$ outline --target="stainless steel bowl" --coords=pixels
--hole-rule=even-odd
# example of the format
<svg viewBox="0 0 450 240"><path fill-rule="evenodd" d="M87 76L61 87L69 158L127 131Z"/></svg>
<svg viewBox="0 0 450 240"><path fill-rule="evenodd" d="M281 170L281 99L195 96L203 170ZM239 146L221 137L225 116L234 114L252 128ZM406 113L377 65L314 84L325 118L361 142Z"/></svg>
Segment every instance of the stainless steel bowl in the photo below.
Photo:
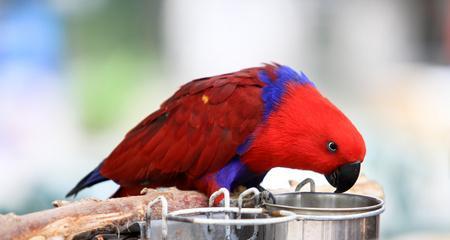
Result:
<svg viewBox="0 0 450 240"><path fill-rule="evenodd" d="M287 234L288 222L294 221L296 217L295 213L283 210L270 211L262 208L255 208L219 207L203 208L181 210L172 212L167 215L168 231L167 239L287 239ZM152 226L151 239L160 239L162 235L159 227Z"/></svg>
<svg viewBox="0 0 450 240"><path fill-rule="evenodd" d="M141 239L229 239L286 239L288 226L288 222L293 221L297 217L295 213L284 210L270 210L262 208L242 208L242 201L245 191L239 198L239 207L230 207L230 203L229 192L225 189L221 189L210 197L210 207L179 210L169 213L166 199L163 197L159 197L149 203L146 216L146 221L140 222ZM152 210L152 205L160 202L162 206L162 220L151 220ZM216 197L220 195L224 195L224 203L225 207L212 207ZM255 189L250 189L245 192L260 193Z"/></svg>
<svg viewBox="0 0 450 240"><path fill-rule="evenodd" d="M264 205L269 209L275 210L276 209L282 209L292 211L300 215L311 215L315 216L320 215L340 215L338 216L360 213L365 213L379 209L383 206L384 202L380 199L372 197L353 194L341 194L317 192L291 192L289 193L275 194L275 203L266 202Z"/></svg>
<svg viewBox="0 0 450 240"><path fill-rule="evenodd" d="M384 201L378 198L353 194L321 193L322 192L291 192L292 193L271 194L271 198L265 198L264 207L269 210L288 210L297 213L297 221L290 222L288 226L288 233L287 239L313 240L318 239L326 240L349 239L379 239L379 227L380 215L384 210ZM314 191L312 180L308 179L306 182L310 182L312 185L311 189ZM305 180L301 184L305 185ZM301 186L296 189L300 190Z"/></svg>

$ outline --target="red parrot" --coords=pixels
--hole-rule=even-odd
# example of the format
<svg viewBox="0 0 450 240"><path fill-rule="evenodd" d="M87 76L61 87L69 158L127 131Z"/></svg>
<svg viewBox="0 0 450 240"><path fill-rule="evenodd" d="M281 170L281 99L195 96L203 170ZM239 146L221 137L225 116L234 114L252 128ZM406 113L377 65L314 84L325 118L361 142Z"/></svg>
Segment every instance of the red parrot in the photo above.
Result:
<svg viewBox="0 0 450 240"><path fill-rule="evenodd" d="M245 69L236 72L194 80L184 85L156 111L148 116L129 132L122 141L102 163L79 182L66 196L75 195L81 190L103 181L112 180L121 186L112 197L120 197L139 194L143 187L162 187L175 186L183 190L197 190L208 195L222 187L232 190L239 185L250 187L257 186L272 167L284 167L296 169L311 170L325 175L329 183L335 187L337 192L344 192L353 186L358 177L361 163L365 155L365 143L359 132L347 117L318 91L316 87L303 72L299 73L286 66L275 64L267 64L263 66Z"/></svg>

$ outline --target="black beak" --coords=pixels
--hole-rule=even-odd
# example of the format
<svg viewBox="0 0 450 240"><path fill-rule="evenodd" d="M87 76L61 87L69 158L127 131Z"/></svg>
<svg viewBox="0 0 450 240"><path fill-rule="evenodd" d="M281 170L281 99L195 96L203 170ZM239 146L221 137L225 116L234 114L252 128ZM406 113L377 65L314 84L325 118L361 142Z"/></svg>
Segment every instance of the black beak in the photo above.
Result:
<svg viewBox="0 0 450 240"><path fill-rule="evenodd" d="M340 193L344 192L348 190L354 185L358 178L360 170L360 167L361 163L359 162L354 162L356 163L351 163L343 165L339 167L329 174L326 174L325 176L328 182L334 187L336 187L336 189L335 193Z"/></svg>

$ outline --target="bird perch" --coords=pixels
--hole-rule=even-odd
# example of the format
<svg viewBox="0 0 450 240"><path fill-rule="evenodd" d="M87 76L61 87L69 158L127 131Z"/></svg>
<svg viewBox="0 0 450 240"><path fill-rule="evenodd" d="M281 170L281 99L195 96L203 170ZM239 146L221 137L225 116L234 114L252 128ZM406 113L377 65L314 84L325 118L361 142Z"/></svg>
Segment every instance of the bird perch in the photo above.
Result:
<svg viewBox="0 0 450 240"><path fill-rule="evenodd" d="M52 239L72 239L79 234L88 232L92 232L93 234L107 231L114 232L125 229L134 222L143 220L148 202L161 195L166 197L169 203L169 210L171 211L190 208L203 207L207 206L207 197L199 192L191 191L181 191L175 188L169 188L167 189L148 189L144 195L103 200L91 199L84 199L72 202L58 200L53 203L56 208L41 211L19 216L12 214L0 215L0 235L2 239L31 239L35 240ZM159 210L154 209L155 217L158 217Z"/></svg>

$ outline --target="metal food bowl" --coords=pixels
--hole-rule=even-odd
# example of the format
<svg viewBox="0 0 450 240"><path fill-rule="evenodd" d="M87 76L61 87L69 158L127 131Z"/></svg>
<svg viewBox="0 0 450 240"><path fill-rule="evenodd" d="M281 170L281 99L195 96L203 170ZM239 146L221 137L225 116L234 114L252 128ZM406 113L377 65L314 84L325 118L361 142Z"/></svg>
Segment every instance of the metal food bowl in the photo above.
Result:
<svg viewBox="0 0 450 240"><path fill-rule="evenodd" d="M219 207L221 208L213 207L215 208L202 208L182 210L170 213L167 217L169 228L176 228L174 235L169 230L168 239L285 239L287 232L287 222L294 220L296 217L295 213L282 210L277 210L272 212L259 208L244 208L240 209L236 207L230 208ZM240 213L240 218L237 217Z"/></svg>
<svg viewBox="0 0 450 240"><path fill-rule="evenodd" d="M167 202L162 196L156 199L149 204L146 221L141 223L141 237L144 239L250 239L286 239L288 226L288 222L293 221L297 217L295 213L284 210L271 210L260 208L241 208L242 204L242 198L250 192L259 194L256 189L250 189L243 193L239 198L239 207L230 207L229 193L226 189L222 189L212 195L210 199L210 207L214 202L215 198L220 195L224 195L224 203L225 207L214 207L187 209L175 211L167 214ZM162 202L162 220L151 220L151 206L157 202Z"/></svg>
<svg viewBox="0 0 450 240"><path fill-rule="evenodd" d="M383 200L373 197L351 194L343 194L314 192L314 183L311 179L307 179L296 187L297 192L274 194L265 194L263 206L269 210L288 210L297 213L297 221L289 223L288 239L301 239L305 240L314 239L379 239L379 219L380 215L384 210L384 204ZM311 192L298 192L307 183L311 184Z"/></svg>
<svg viewBox="0 0 450 240"><path fill-rule="evenodd" d="M269 203L265 203L268 209L283 209L292 211L302 215L344 215L360 213L365 213L382 208L383 204L384 204L382 200L377 198L352 194L340 194L316 192L293 192L289 193L275 194L275 204Z"/></svg>
<svg viewBox="0 0 450 240"><path fill-rule="evenodd" d="M224 188L211 195L208 208L185 209L168 213L166 199L159 197L150 203L147 210L146 221L140 223L141 239L272 239L280 240L287 239L314 240L319 239L323 240L352 239L379 239L379 231L380 214L384 211L384 202L380 199L373 197L351 194L319 193L314 191L314 183L311 179L307 179L297 186L297 192L274 194L266 191L260 194L258 190L252 188L242 193L238 199L238 207L230 207L230 201L229 192ZM243 197L252 192L257 205L263 208L242 208ZM162 220L151 220L151 206L160 201L162 205ZM222 194L224 207L212 207L215 199ZM299 192L303 186L308 183L311 185L311 192Z"/></svg>

